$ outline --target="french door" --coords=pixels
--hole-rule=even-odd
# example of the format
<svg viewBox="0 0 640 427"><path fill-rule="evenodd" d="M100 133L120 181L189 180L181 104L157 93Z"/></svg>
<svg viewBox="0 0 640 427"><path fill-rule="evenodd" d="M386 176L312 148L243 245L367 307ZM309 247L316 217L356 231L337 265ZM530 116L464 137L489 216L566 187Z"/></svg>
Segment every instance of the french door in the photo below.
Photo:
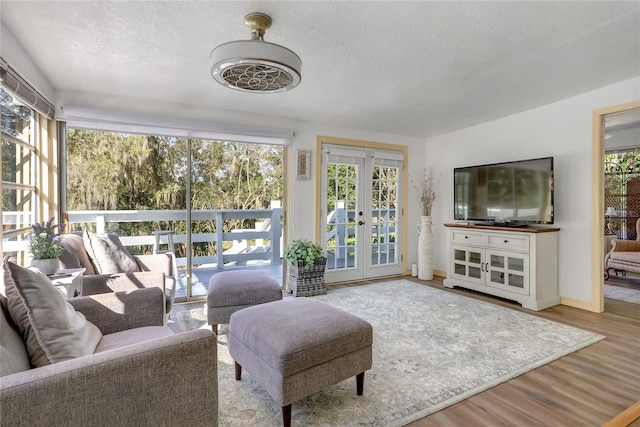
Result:
<svg viewBox="0 0 640 427"><path fill-rule="evenodd" d="M402 184L404 153L397 151L378 150L369 148L323 144L322 155L322 203L320 227L321 239L328 257L325 278L327 283L355 280L401 274L402 270L401 247L402 231L402 201L403 193Z"/></svg>

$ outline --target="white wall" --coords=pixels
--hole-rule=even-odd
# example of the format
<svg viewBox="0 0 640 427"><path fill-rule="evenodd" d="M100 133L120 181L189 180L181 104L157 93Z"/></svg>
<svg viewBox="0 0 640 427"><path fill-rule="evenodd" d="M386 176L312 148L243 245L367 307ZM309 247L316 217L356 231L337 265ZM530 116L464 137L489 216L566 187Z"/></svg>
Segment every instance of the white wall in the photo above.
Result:
<svg viewBox="0 0 640 427"><path fill-rule="evenodd" d="M591 134L592 110L634 101L640 99L640 76L548 105L486 123L428 139L425 154L426 163L438 168L444 173L433 215L436 224L453 222L453 167L540 157L553 156L555 169L555 226L561 229L559 237L559 290L561 296L587 302L591 301L591 278L590 274L592 206L591 155L592 141ZM435 236L434 265L437 270L446 270L447 251L446 230L441 226Z"/></svg>

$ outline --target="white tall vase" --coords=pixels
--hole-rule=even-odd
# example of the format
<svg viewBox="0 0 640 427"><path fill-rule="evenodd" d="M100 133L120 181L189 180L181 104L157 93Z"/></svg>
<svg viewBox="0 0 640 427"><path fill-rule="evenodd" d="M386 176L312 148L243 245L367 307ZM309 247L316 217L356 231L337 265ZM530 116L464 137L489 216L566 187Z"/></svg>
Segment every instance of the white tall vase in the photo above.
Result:
<svg viewBox="0 0 640 427"><path fill-rule="evenodd" d="M431 216L421 216L420 223L418 223L418 231L419 235L418 246L418 278L422 280L433 280L433 226L431 220Z"/></svg>

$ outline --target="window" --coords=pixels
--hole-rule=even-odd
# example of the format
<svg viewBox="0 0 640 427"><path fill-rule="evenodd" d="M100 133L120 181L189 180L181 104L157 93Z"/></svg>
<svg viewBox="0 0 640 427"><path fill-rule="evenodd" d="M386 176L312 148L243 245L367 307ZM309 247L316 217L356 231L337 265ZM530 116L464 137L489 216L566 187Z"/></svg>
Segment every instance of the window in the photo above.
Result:
<svg viewBox="0 0 640 427"><path fill-rule="evenodd" d="M635 150L605 153L604 163L605 205L605 234L615 234L619 239L636 240L636 223L640 215L640 152Z"/></svg>
<svg viewBox="0 0 640 427"><path fill-rule="evenodd" d="M23 241L30 230L30 225L37 221L36 178L35 117L35 112L5 90L0 88L1 106L2 153L2 194L3 254L11 256L19 262L23 257L19 255L19 247L10 243Z"/></svg>

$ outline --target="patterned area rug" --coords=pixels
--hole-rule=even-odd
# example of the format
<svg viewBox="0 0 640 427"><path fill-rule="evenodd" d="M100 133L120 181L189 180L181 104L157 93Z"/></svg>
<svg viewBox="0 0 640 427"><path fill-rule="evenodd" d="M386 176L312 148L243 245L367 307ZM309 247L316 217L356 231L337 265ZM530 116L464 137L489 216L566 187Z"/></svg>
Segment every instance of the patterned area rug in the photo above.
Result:
<svg viewBox="0 0 640 427"><path fill-rule="evenodd" d="M627 288L623 287L604 284L604 297L612 299L619 300L636 304L640 304L640 289Z"/></svg>
<svg viewBox="0 0 640 427"><path fill-rule="evenodd" d="M332 289L327 294L315 298L359 316L371 323L374 329L373 368L365 374L364 396L356 396L355 377L292 404L292 421L295 426L401 426L465 399L480 392L605 338L589 332L481 301L428 287L406 280L394 281ZM220 415L220 426L281 426L281 409L247 372L241 381L235 381L233 362L227 350L227 326L222 325L218 339ZM204 309L179 312L178 321L182 330L207 327Z"/></svg>

